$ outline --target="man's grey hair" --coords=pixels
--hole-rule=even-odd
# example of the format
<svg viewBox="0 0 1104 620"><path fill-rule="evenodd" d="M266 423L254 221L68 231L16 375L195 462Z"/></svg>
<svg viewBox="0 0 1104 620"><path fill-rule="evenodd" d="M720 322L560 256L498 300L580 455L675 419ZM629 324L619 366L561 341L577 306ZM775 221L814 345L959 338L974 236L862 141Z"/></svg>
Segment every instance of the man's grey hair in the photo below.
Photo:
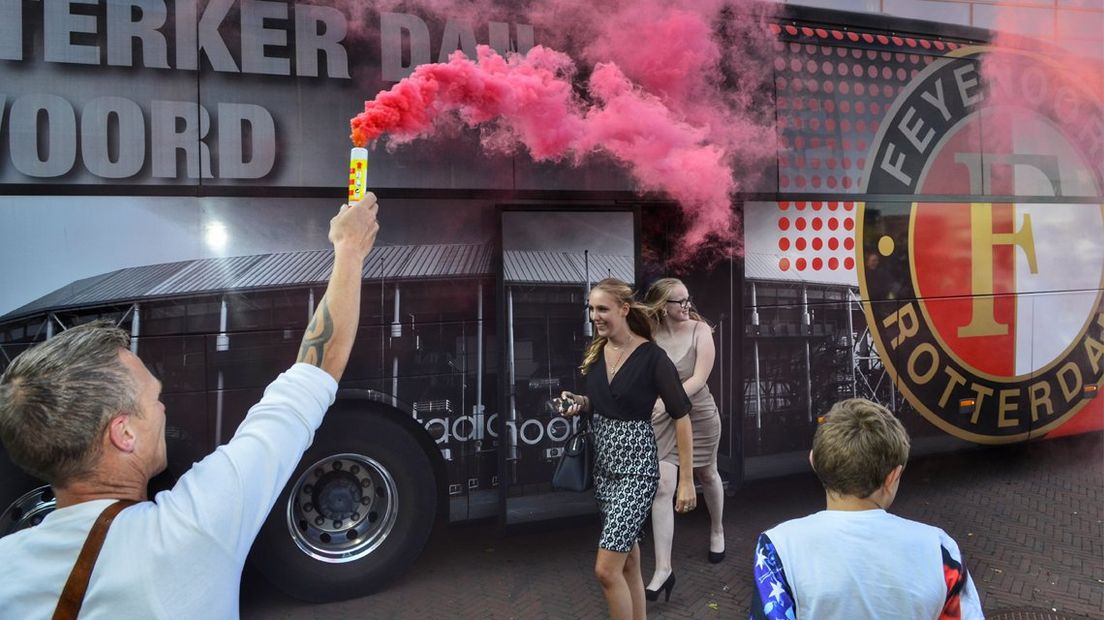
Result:
<svg viewBox="0 0 1104 620"><path fill-rule="evenodd" d="M98 461L102 450L102 436L109 422L117 414L137 412L137 391L134 379L119 357L120 350L129 347L130 335L107 321L97 321L67 330L25 351L14 360L0 378L0 438L11 460L29 473L55 486L61 486L88 473Z"/></svg>

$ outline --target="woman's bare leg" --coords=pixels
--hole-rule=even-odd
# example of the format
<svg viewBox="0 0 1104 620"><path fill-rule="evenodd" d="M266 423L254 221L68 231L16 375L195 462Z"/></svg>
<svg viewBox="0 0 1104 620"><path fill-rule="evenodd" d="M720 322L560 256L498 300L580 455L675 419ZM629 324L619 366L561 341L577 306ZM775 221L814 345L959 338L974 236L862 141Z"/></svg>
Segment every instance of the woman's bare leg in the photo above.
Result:
<svg viewBox="0 0 1104 620"><path fill-rule="evenodd" d="M635 543L626 560L623 573L631 594L633 620L646 620L646 602L641 571L641 554L639 544Z"/></svg>
<svg viewBox="0 0 1104 620"><path fill-rule="evenodd" d="M625 575L626 566L629 553L619 553L599 548L595 565L595 574L601 586L609 608L611 620L634 620L634 613L633 594ZM636 574L640 574L638 565Z"/></svg>
<svg viewBox="0 0 1104 620"><path fill-rule="evenodd" d="M710 541L709 550L715 552L725 551L725 542L723 524L724 491L722 481L715 462L707 466L695 468L696 477L702 485L704 498L711 518Z"/></svg>
<svg viewBox="0 0 1104 620"><path fill-rule="evenodd" d="M674 530L674 516L673 499L677 484L678 468L675 464L660 461L659 465L660 477L656 494L651 511L655 559L655 565L653 575L647 587L652 590L659 590L672 571L672 564L671 560Z"/></svg>

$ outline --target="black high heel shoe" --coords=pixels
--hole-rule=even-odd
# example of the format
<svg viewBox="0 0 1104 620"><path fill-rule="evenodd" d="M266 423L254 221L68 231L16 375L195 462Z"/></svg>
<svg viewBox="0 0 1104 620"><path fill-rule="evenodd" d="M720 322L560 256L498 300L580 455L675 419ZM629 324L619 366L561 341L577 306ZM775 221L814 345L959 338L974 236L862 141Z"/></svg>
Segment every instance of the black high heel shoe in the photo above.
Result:
<svg viewBox="0 0 1104 620"><path fill-rule="evenodd" d="M725 558L725 551L723 550L719 552L714 552L710 550L708 553L708 561L713 564L718 564L722 562Z"/></svg>
<svg viewBox="0 0 1104 620"><path fill-rule="evenodd" d="M672 572L658 590L645 589L645 593L647 601L658 601L658 598L661 591L665 596L664 602L669 602L671 592L675 584L675 574Z"/></svg>

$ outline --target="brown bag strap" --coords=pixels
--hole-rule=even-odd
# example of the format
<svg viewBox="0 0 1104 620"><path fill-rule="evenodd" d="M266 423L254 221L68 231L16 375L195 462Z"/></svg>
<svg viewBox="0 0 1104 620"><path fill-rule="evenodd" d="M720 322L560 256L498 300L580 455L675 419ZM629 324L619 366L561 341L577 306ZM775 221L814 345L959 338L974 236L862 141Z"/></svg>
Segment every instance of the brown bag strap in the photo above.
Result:
<svg viewBox="0 0 1104 620"><path fill-rule="evenodd" d="M75 620L79 614L92 572L110 526L119 512L137 502L131 500L118 500L103 510L92 527L66 583L53 615L53 620Z"/></svg>

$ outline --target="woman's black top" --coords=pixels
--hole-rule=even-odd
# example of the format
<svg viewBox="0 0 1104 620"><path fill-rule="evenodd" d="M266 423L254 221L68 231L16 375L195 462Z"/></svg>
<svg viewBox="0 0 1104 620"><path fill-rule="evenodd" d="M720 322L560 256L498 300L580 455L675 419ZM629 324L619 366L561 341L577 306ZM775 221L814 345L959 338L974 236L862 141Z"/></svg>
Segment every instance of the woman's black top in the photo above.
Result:
<svg viewBox="0 0 1104 620"><path fill-rule="evenodd" d="M628 354L611 382L607 381L607 372L604 351L588 371L586 385L592 411L605 417L628 421L649 421L657 397L662 399L671 418L681 418L691 411L691 401L683 389L676 367L663 349L651 341L646 341Z"/></svg>

